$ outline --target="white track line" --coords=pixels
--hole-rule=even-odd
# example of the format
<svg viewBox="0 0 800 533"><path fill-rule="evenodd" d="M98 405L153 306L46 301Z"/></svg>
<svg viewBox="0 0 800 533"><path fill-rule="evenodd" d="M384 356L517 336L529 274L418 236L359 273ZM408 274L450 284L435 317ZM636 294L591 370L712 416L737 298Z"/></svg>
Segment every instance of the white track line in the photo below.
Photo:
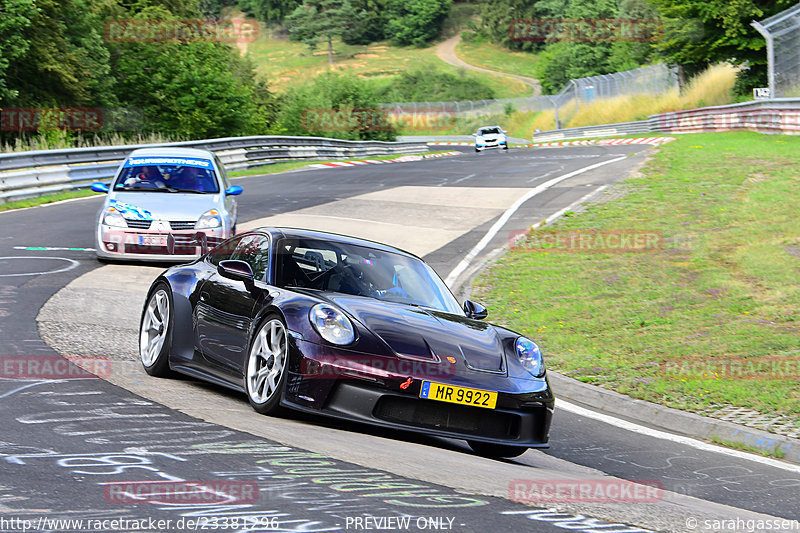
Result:
<svg viewBox="0 0 800 533"><path fill-rule="evenodd" d="M512 206L508 208L500 218L488 231L485 235L450 273L445 280L446 285L451 286L457 279L469 266L472 261L491 241L519 208L530 199L560 182L593 169L612 163L626 159L627 155L591 165L563 175L552 179L532 189L516 201Z"/></svg>
<svg viewBox="0 0 800 533"><path fill-rule="evenodd" d="M559 399L556 399L558 408L568 411L580 416L597 420L615 427L648 436L681 444L695 448L702 451L712 452L760 463L764 465L800 474L800 465L796 465L779 461L763 456L718 446L689 437L674 434L650 428L608 415L596 412Z"/></svg>

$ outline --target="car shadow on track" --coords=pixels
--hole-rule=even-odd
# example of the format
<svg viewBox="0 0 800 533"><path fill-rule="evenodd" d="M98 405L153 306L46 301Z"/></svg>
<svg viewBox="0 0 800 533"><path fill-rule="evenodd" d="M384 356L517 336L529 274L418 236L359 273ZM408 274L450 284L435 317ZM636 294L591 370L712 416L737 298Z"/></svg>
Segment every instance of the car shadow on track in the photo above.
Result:
<svg viewBox="0 0 800 533"><path fill-rule="evenodd" d="M405 431L379 427L357 422L337 419L306 412L284 409L279 414L267 416L252 412L255 421L258 417L275 418L303 424L308 427L324 429L330 429L355 433L437 448L473 456L482 457L470 449L464 441L453 439L431 436ZM182 376L178 378L206 391L247 405L247 400L244 394L212 383L202 382L186 376ZM527 465L514 459L495 458L490 460L527 467Z"/></svg>

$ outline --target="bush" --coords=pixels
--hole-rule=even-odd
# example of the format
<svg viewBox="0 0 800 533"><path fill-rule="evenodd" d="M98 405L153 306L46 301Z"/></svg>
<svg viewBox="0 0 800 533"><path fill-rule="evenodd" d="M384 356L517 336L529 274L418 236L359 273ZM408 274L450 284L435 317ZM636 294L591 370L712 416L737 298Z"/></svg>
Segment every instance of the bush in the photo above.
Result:
<svg viewBox="0 0 800 533"><path fill-rule="evenodd" d="M379 111L377 93L372 84L353 75L328 72L319 76L308 84L286 95L279 121L282 130L289 135L309 135L354 140L378 140L391 141L395 139L396 132L383 113Z"/></svg>
<svg viewBox="0 0 800 533"><path fill-rule="evenodd" d="M488 83L464 70L453 72L438 70L429 64L409 71L404 72L395 77L392 84L380 90L378 96L382 102L413 102L478 100L495 98L495 91Z"/></svg>

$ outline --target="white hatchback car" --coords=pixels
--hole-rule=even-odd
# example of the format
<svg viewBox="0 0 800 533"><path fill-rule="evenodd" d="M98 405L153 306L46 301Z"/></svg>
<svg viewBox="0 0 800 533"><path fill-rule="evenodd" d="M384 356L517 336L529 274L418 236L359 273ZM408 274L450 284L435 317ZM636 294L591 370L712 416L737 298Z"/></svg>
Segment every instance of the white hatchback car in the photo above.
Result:
<svg viewBox="0 0 800 533"><path fill-rule="evenodd" d="M498 126L488 126L479 128L477 132L472 134L475 138L475 151L479 152L488 148L493 148L502 147L504 150L508 150L507 132Z"/></svg>
<svg viewBox="0 0 800 533"><path fill-rule="evenodd" d="M92 184L92 191L108 193L98 215L95 232L97 258L148 261L190 261L235 234L237 217L237 196L242 193L242 186L231 186L222 164L218 157L210 151L176 147L136 149L121 164L110 186L100 183Z"/></svg>

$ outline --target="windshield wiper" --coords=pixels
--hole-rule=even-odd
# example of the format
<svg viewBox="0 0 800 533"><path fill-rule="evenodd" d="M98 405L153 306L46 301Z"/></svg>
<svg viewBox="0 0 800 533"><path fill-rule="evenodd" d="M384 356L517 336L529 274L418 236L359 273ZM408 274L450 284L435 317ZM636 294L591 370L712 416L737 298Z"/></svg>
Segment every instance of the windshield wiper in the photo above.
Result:
<svg viewBox="0 0 800 533"><path fill-rule="evenodd" d="M192 189L188 189L171 187L167 187L167 189L171 192L176 192L201 194L205 194L209 192L210 191L203 191Z"/></svg>

